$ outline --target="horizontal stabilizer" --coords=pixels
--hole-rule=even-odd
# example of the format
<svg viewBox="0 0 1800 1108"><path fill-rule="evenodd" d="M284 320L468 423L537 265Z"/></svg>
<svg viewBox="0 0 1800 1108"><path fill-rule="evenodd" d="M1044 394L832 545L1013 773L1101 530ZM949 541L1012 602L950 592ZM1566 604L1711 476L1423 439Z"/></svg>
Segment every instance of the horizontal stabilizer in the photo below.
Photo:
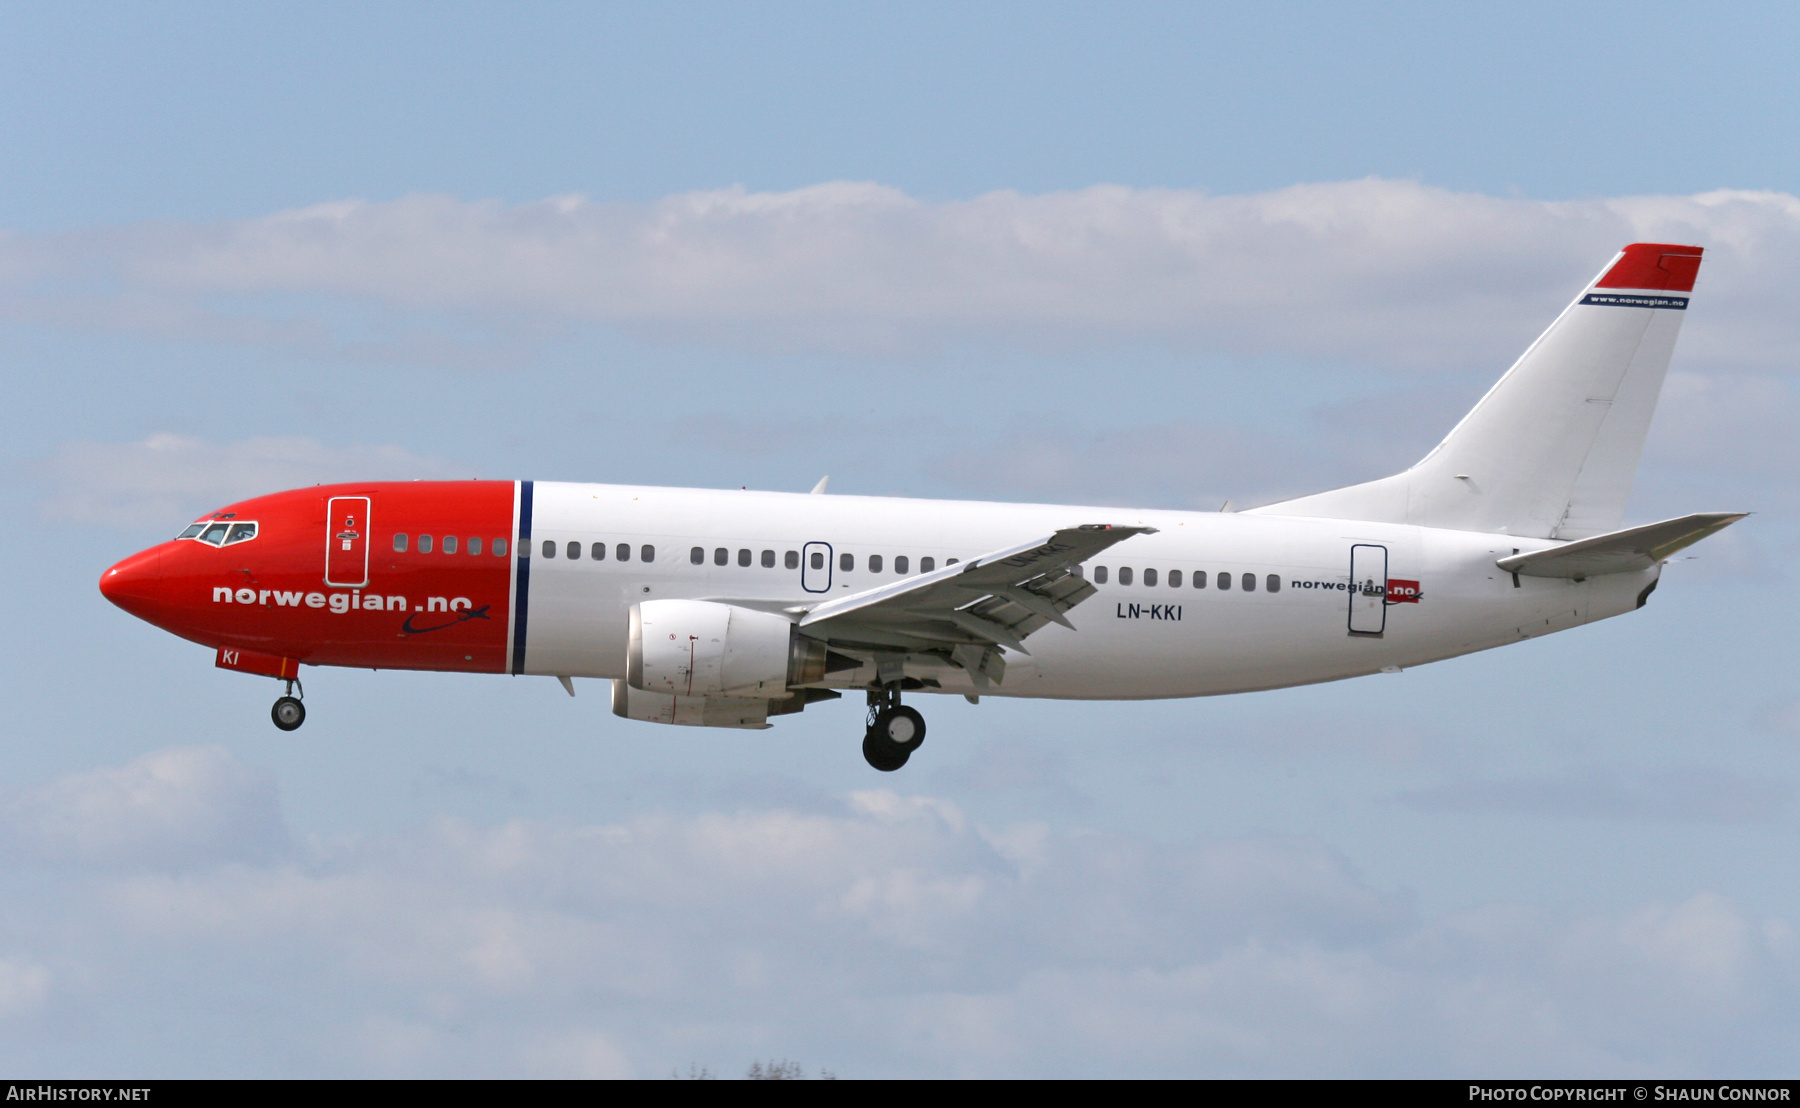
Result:
<svg viewBox="0 0 1800 1108"><path fill-rule="evenodd" d="M1496 565L1509 572L1530 576L1583 579L1592 576L1639 571L1663 561L1675 553L1745 517L1748 513L1700 513L1592 537L1549 549L1500 558Z"/></svg>

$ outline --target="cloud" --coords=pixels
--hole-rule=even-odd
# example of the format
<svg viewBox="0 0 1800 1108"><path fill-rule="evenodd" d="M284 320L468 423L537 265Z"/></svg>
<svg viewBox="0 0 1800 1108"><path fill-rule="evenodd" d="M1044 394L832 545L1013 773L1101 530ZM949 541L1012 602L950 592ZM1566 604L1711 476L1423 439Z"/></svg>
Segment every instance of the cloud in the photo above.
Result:
<svg viewBox="0 0 1800 1108"><path fill-rule="evenodd" d="M166 749L148 754L124 766L68 776L15 798L4 807L4 837L13 861L92 866L176 868L227 861L266 861L282 853L288 843L271 778L246 766L221 746Z"/></svg>
<svg viewBox="0 0 1800 1108"><path fill-rule="evenodd" d="M1671 372L1660 400L1656 423L1648 442L1640 486L1655 493L1652 507L1666 516L1687 511L1699 499L1727 497L1759 512L1790 511L1800 503L1800 489L1791 476L1800 469L1800 443L1791 430L1800 423L1800 398L1786 379L1770 373L1715 373ZM1741 542L1762 528L1762 519L1741 528L1742 534L1719 536ZM1713 539L1696 553L1716 556Z"/></svg>
<svg viewBox="0 0 1800 1108"><path fill-rule="evenodd" d="M234 343L335 350L367 359L448 360L454 348L510 350L573 326L603 323L651 339L759 350L919 353L966 341L998 341L1045 349L1143 340L1241 355L1288 356L1399 367L1506 364L1621 244L1641 239L1699 243L1710 250L1684 358L1782 367L1796 337L1788 304L1800 273L1800 200L1783 193L1741 191L1552 202L1461 194L1408 181L1364 179L1235 196L1106 185L1041 195L1001 192L930 204L874 183L832 182L776 194L730 189L675 195L649 204L602 203L571 195L516 206L417 194L382 203L348 200L220 224L148 224L0 238L0 318Z"/></svg>
<svg viewBox="0 0 1800 1108"><path fill-rule="evenodd" d="M1648 456L1638 519L1665 517L1707 506L1788 507L1800 404L1786 380L1800 327L1789 305L1800 288L1800 200L1783 193L1738 191L1549 202L1451 192L1408 181L1364 179L1241 195L1106 186L1037 195L1006 192L932 203L878 185L837 181L777 194L725 189L628 204L564 197L516 205L420 194L383 202L341 201L220 224L138 224L45 235L0 235L0 320L302 351L311 356L442 366L524 364L544 342L604 327L653 341L744 350L916 357L971 343L1082 359L1146 344L1235 359L1231 374L1254 383L1259 363L1308 367L1276 394L1241 388L1193 419L1153 407L1134 427L1084 424L1083 389L1110 387L1102 368L1010 412L961 413L899 429L922 438L923 480L971 495L1216 509L1227 498L1244 507L1392 472L1418 459L1624 241L1697 241L1709 250ZM77 519L150 527L266 489L339 479L468 475L393 446L338 448L299 438L214 443L161 434L136 444L70 443L39 470ZM827 413L745 428L738 414L705 417L710 447L739 458L828 441L835 457L896 464L864 443L892 441L892 424L873 437ZM1357 366L1418 375L1355 394L1319 375ZM1741 572L1764 573L1751 552L1732 561Z"/></svg>
<svg viewBox="0 0 1800 1108"><path fill-rule="evenodd" d="M1469 400L1413 391L1399 399L1383 394L1355 403L1294 405L1309 417L1301 427L1275 430L1246 426L1223 413L1208 420L1155 421L1125 428L1083 431L1074 417L1065 426L1015 430L978 445L968 445L966 437L946 444L928 463L927 473L947 486L1060 503L1073 502L1124 506L1148 504L1214 512L1231 500L1236 510L1403 470L1424 455L1466 410Z"/></svg>
<svg viewBox="0 0 1800 1108"><path fill-rule="evenodd" d="M29 1013L41 1005L49 993L52 981L49 969L42 965L20 959L0 959L0 1019Z"/></svg>
<svg viewBox="0 0 1800 1108"><path fill-rule="evenodd" d="M1073 500L1119 505L1174 501L1183 508L1217 510L1226 500L1280 487L1302 492L1318 482L1318 473L1329 472L1316 452L1288 437L1226 424L1164 423L1090 434L1014 432L989 445L958 450L934 458L928 471L939 480L1011 492L1055 502Z"/></svg>
<svg viewBox="0 0 1800 1108"><path fill-rule="evenodd" d="M176 525L235 500L286 488L331 482L466 477L467 473L440 459L421 458L397 446L330 447L306 437L257 438L219 443L183 435L160 433L134 443L69 442L36 468L36 475L48 486L45 509L59 519L98 523L125 529Z"/></svg>
<svg viewBox="0 0 1800 1108"><path fill-rule="evenodd" d="M544 1037L538 1041L527 1044L522 1052L522 1059L527 1070L550 1077L586 1079L622 1079L634 1076L633 1068L628 1058L605 1033L591 1030L573 1030Z"/></svg>
<svg viewBox="0 0 1800 1108"><path fill-rule="evenodd" d="M69 849L67 875L18 886L18 871L1 871L0 928L14 951L0 962L0 1000L16 995L0 1060L77 1073L175 1041L216 1043L215 1055L155 1053L179 1072L595 1076L654 1075L697 1065L732 1074L756 1058L788 1057L846 1075L1407 1075L1762 1071L1787 1064L1793 1045L1776 1032L1800 1015L1800 948L1787 921L1756 917L1712 892L1611 913L1569 915L1501 905L1429 920L1405 893L1373 888L1342 855L1311 839L1255 835L1164 843L1022 823L988 829L942 799L877 790L842 796L828 812L757 806L681 815L646 810L605 824L516 820L485 827L445 818L412 830L311 841L256 857L182 844L221 841L228 818L143 817L155 777L228 782L172 787L168 811L241 810L256 790L221 752L164 751L121 769L73 776L36 794L36 811L91 812L102 844ZM160 1021L107 1022L109 1014L153 1008Z"/></svg>
<svg viewBox="0 0 1800 1108"><path fill-rule="evenodd" d="M1400 794L1400 802L1415 809L1434 812L1495 813L1582 818L1719 823L1761 823L1776 820L1786 811L1793 794L1792 785L1776 779L1744 777L1721 769L1695 766L1653 771L1609 771L1594 769L1562 776L1542 776L1508 780L1466 781Z"/></svg>

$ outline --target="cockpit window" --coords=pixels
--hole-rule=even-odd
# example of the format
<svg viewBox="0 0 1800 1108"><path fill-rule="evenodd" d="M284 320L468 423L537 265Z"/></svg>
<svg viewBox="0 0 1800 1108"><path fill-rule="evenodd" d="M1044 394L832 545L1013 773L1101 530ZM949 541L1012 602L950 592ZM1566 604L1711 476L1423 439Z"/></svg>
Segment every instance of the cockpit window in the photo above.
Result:
<svg viewBox="0 0 1800 1108"><path fill-rule="evenodd" d="M177 538L194 540L216 546L230 545L250 540L257 536L258 524L251 522L201 521L186 528Z"/></svg>

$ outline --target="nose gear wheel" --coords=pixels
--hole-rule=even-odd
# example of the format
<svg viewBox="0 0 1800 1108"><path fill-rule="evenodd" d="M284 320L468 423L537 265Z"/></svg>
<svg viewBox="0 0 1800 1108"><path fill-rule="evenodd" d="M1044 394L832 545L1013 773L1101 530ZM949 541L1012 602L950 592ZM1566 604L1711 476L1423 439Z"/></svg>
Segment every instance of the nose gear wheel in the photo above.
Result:
<svg viewBox="0 0 1800 1108"><path fill-rule="evenodd" d="M297 678L288 678L286 682L286 693L276 700L271 710L271 718L277 728L285 732L290 732L299 728L304 722L306 713L302 701L293 695L299 687L300 697L304 697L304 691Z"/></svg>
<svg viewBox="0 0 1800 1108"><path fill-rule="evenodd" d="M301 701L291 696L281 696L274 704L271 711L271 717L276 727L283 731L290 732L300 727L305 719L305 708Z"/></svg>

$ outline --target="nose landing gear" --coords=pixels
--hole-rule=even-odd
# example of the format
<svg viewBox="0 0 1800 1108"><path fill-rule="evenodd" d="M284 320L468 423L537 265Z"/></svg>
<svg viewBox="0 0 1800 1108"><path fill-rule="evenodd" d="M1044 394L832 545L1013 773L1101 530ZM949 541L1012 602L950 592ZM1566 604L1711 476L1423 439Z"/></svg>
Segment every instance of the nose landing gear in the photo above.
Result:
<svg viewBox="0 0 1800 1108"><path fill-rule="evenodd" d="M903 766L925 738L926 726L920 712L900 704L900 690L897 682L878 690L871 690L868 695L869 712L863 747L864 758L875 769L884 772L893 772Z"/></svg>
<svg viewBox="0 0 1800 1108"><path fill-rule="evenodd" d="M271 710L271 718L277 728L285 732L290 732L299 728L304 722L306 713L302 701L292 695L299 683L296 679L287 679L287 693L276 700ZM300 696L304 696L303 687L300 687Z"/></svg>

